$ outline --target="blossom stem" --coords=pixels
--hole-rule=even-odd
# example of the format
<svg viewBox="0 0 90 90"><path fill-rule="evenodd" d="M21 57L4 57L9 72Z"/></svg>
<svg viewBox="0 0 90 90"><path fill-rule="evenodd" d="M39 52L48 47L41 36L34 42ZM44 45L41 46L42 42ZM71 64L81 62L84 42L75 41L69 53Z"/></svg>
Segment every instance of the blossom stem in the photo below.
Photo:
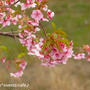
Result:
<svg viewBox="0 0 90 90"><path fill-rule="evenodd" d="M45 29L41 23L40 22L40 27L41 27L44 34L47 39L47 35Z"/></svg>

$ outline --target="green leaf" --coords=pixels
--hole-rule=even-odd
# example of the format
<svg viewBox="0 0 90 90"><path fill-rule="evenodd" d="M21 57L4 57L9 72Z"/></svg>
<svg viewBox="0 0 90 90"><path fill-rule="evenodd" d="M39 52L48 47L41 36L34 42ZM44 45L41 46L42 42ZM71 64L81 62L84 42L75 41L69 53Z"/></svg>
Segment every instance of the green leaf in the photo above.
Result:
<svg viewBox="0 0 90 90"><path fill-rule="evenodd" d="M6 51L9 49L5 46L3 45L1 46L0 47L0 48Z"/></svg>
<svg viewBox="0 0 90 90"><path fill-rule="evenodd" d="M54 38L57 39L57 34L54 34Z"/></svg>
<svg viewBox="0 0 90 90"><path fill-rule="evenodd" d="M19 53L17 57L20 58L26 55L24 52L20 52L22 53Z"/></svg>
<svg viewBox="0 0 90 90"><path fill-rule="evenodd" d="M58 31L54 31L58 34L60 34L60 36L65 37L67 37L67 34L63 31L62 31L60 27L59 29L56 30Z"/></svg>
<svg viewBox="0 0 90 90"><path fill-rule="evenodd" d="M48 33L47 32L47 36L50 36L52 34Z"/></svg>

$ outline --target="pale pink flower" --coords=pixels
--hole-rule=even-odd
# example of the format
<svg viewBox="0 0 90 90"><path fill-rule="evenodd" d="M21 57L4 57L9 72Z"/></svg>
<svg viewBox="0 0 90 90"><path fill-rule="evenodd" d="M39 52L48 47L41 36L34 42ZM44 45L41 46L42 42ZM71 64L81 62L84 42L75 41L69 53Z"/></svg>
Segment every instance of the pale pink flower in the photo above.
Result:
<svg viewBox="0 0 90 90"><path fill-rule="evenodd" d="M41 2L44 0L37 0L35 1Z"/></svg>
<svg viewBox="0 0 90 90"><path fill-rule="evenodd" d="M41 20L44 21L49 22L49 20L48 19L43 17Z"/></svg>
<svg viewBox="0 0 90 90"><path fill-rule="evenodd" d="M28 6L28 8L35 8L36 7L36 3L35 2L34 4L35 0L27 0Z"/></svg>
<svg viewBox="0 0 90 90"><path fill-rule="evenodd" d="M43 15L41 11L39 10L33 10L32 14L31 15L32 18L36 21L40 21L43 17Z"/></svg>
<svg viewBox="0 0 90 90"><path fill-rule="evenodd" d="M27 4L23 3L21 5L21 10L24 10L28 8L28 4L26 3Z"/></svg>
<svg viewBox="0 0 90 90"><path fill-rule="evenodd" d="M5 63L6 59L5 55L4 57L3 57L0 59L2 63Z"/></svg>
<svg viewBox="0 0 90 90"><path fill-rule="evenodd" d="M16 1L14 0L9 0L8 2L5 0L5 5L9 5L14 3Z"/></svg>
<svg viewBox="0 0 90 90"><path fill-rule="evenodd" d="M51 21L52 20L54 16L54 12L53 12L50 10L47 11L48 17Z"/></svg>
<svg viewBox="0 0 90 90"><path fill-rule="evenodd" d="M3 23L3 27L10 26L10 21L6 20L2 20L4 21L1 23Z"/></svg>
<svg viewBox="0 0 90 90"><path fill-rule="evenodd" d="M9 0L9 1L12 5L16 0Z"/></svg>
<svg viewBox="0 0 90 90"><path fill-rule="evenodd" d="M22 15L18 14L17 13L16 18L21 19L22 17Z"/></svg>
<svg viewBox="0 0 90 90"><path fill-rule="evenodd" d="M19 65L22 70L24 70L26 68L27 64L27 62L23 61L21 61L23 62Z"/></svg>
<svg viewBox="0 0 90 90"><path fill-rule="evenodd" d="M18 21L17 17L15 17L11 19L12 23L12 24L16 25Z"/></svg>
<svg viewBox="0 0 90 90"><path fill-rule="evenodd" d="M0 24L2 25L4 20L3 20L6 15L5 11L4 13L0 13Z"/></svg>
<svg viewBox="0 0 90 90"><path fill-rule="evenodd" d="M6 16L5 11L4 13L0 13L0 20L4 18Z"/></svg>
<svg viewBox="0 0 90 90"><path fill-rule="evenodd" d="M73 57L75 58L73 59L79 59L77 60L85 59L85 54L83 53L79 53Z"/></svg>
<svg viewBox="0 0 90 90"><path fill-rule="evenodd" d="M3 27L10 26L11 22L10 23L11 17L9 14L7 17L6 15L6 18L2 21L2 25Z"/></svg>
<svg viewBox="0 0 90 90"><path fill-rule="evenodd" d="M21 29L22 27L22 25L19 25L18 28Z"/></svg>
<svg viewBox="0 0 90 90"><path fill-rule="evenodd" d="M26 3L22 3L20 4L21 6L21 10L24 10L28 8L32 8L36 7L36 5L35 0L27 0Z"/></svg>
<svg viewBox="0 0 90 90"><path fill-rule="evenodd" d="M26 67L27 66L27 62L23 60L21 60L21 64L19 64L20 69L16 72L12 73L10 73L11 78L12 77L16 77L17 78L22 77L23 73L23 71Z"/></svg>
<svg viewBox="0 0 90 90"><path fill-rule="evenodd" d="M23 73L23 71L18 71L15 73L10 73L11 78L12 77L16 77L17 78L22 77Z"/></svg>
<svg viewBox="0 0 90 90"><path fill-rule="evenodd" d="M40 31L40 28L36 27L35 30L35 32Z"/></svg>
<svg viewBox="0 0 90 90"><path fill-rule="evenodd" d="M5 9L12 13L14 13L16 11L10 8L7 8Z"/></svg>
<svg viewBox="0 0 90 90"><path fill-rule="evenodd" d="M28 21L28 24L30 24L34 26L39 26L39 22L37 21L30 21L32 20Z"/></svg>

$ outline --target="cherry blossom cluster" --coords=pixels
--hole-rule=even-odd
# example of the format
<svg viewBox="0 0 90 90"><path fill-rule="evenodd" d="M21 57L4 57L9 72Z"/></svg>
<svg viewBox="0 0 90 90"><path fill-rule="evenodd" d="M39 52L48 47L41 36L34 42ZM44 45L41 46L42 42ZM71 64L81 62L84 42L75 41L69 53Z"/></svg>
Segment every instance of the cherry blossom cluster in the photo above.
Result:
<svg viewBox="0 0 90 90"><path fill-rule="evenodd" d="M21 0L7 0L3 1L0 1L0 6L2 6L0 10L0 24L1 28L4 27L2 28L9 26L13 24L14 25L18 25L19 37L21 38L19 39L22 44L23 45L27 47L28 53L29 55L33 55L39 57L39 59L43 59L44 57L43 53L42 55L41 52L41 51L44 40L42 37L39 38L35 35L37 31L41 31L40 30L39 26L41 21L44 21L49 22L49 20L52 20L54 16L54 12L51 11L46 4L47 4L47 0L26 0L25 2L21 2ZM17 77L21 77L23 73L23 69L24 70L20 65L20 69L15 73L10 73L11 76ZM30 16L26 15L25 11L28 9L31 9L32 11L31 15ZM19 12L18 9L14 9L19 7L17 6L20 6ZM14 8L12 7L13 5L14 7ZM24 63L26 63L25 61ZM47 14L44 14L45 13ZM4 62L4 59L3 60ZM26 67L26 64L25 65Z"/></svg>
<svg viewBox="0 0 90 90"><path fill-rule="evenodd" d="M90 46L88 45L84 45L83 48L86 53L87 51L86 60L88 60L90 63Z"/></svg>
<svg viewBox="0 0 90 90"><path fill-rule="evenodd" d="M54 65L62 63L62 64L66 64L67 60L73 56L73 44L74 43L70 42L70 46L68 48L65 43L60 42L59 49L60 47L61 51L56 48L57 47L52 47L52 48L51 52L49 52L46 54L42 53L43 42L44 43L45 42L44 39L41 38L41 40L40 38L38 42L36 42L35 38L36 40L36 36L27 30L24 30L24 32L19 34L19 36L23 39L20 39L20 41L23 45L27 47L28 53L29 55L33 55L39 57L37 58L41 59L42 63L42 65L50 66L54 66ZM46 47L44 52L47 52L50 48L50 46ZM28 36L25 38L23 37Z"/></svg>
<svg viewBox="0 0 90 90"><path fill-rule="evenodd" d="M85 59L85 53L79 53L74 55L74 59L79 59L77 60Z"/></svg>
<svg viewBox="0 0 90 90"><path fill-rule="evenodd" d="M52 20L50 19L52 19L54 15L54 11L53 13L50 9L49 11L47 4L46 6L46 0L26 0L26 2L24 3L20 2L20 0L19 1L18 0L6 0L4 1L0 1L1 2L3 7L1 8L0 13L0 23L2 26L3 27L10 26L11 24L18 25L22 25L22 27L25 23L27 26L27 22L28 24L32 24L34 26L39 26L39 22L42 21L49 21L48 19ZM30 17L26 15L25 16L25 11L30 8L33 9L32 12L31 17ZM18 1L14 6L15 6L14 8L18 8L18 6L22 7L19 9L19 12L18 9L17 10L12 8L13 7L9 7L9 5L11 5L16 1ZM45 12L47 14L46 17L43 13Z"/></svg>
<svg viewBox="0 0 90 90"><path fill-rule="evenodd" d="M76 51L73 55L74 59L76 60L80 60L84 59L90 62L90 46L88 45L84 45L83 48L78 48L78 50L82 52L78 53Z"/></svg>
<svg viewBox="0 0 90 90"><path fill-rule="evenodd" d="M88 59L86 60L90 61L90 46L86 45L83 48L83 52L79 53L74 53L73 48L73 44L72 40L71 42L66 39L67 38L63 36L63 32L55 32L49 35L47 35L46 31L43 26L42 23L43 22L50 22L50 20L52 20L54 16L54 12L53 12L48 8L47 4L47 0L23 0L25 1L19 0L0 0L0 28L3 28L11 25L15 25L18 29L17 28L19 40L21 44L27 48L28 54L28 55L32 55L37 57L41 60L42 64L40 65L49 66L54 66L58 64L66 64L69 59L73 57L75 59L81 60L82 59ZM24 60L23 60L19 59L21 60L16 60L16 65L18 65L19 69L17 72L11 73L10 74L11 77L15 77L17 78L22 76L23 74L23 72L27 65L27 62ZM39 35L37 35L37 31L38 33L39 31L44 33L45 37L46 38L43 38ZM1 60L2 63L5 63L6 59L6 57L3 57ZM10 62L8 60L7 64L7 68L9 68L9 66ZM27 13L28 10L28 15Z"/></svg>
<svg viewBox="0 0 90 90"><path fill-rule="evenodd" d="M27 62L24 60L16 60L16 65L19 61L18 67L19 65L19 70L17 72L11 73L10 74L11 77L15 77L18 78L22 76L23 74L23 72L27 65Z"/></svg>
<svg viewBox="0 0 90 90"><path fill-rule="evenodd" d="M19 34L19 37L20 35L21 39L19 39L22 45L26 46L28 51L28 54L31 55L37 56L41 58L44 56L40 54L41 49L43 44L43 40L44 42L43 38L40 38L39 41L36 41L37 39L35 35L31 32L27 30L24 30L24 32ZM27 36L26 37L26 38L23 37Z"/></svg>
<svg viewBox="0 0 90 90"><path fill-rule="evenodd" d="M13 73L10 73L10 76L13 77L19 78L20 77L23 75L23 72L27 65L27 62L25 60L19 59L15 59L14 61L16 62L14 62L17 67L19 67L18 71ZM6 59L5 55L4 58L3 56L0 60L1 63L6 65L6 69L9 70L10 68L11 61Z"/></svg>
<svg viewBox="0 0 90 90"><path fill-rule="evenodd" d="M2 26L3 27L10 26L11 24L16 25L18 21L18 20L22 18L22 16L18 14L14 17L12 17L12 16L8 14L8 15L4 13L0 13L0 23ZM7 12L8 11L14 12L15 11L9 8L7 8Z"/></svg>
<svg viewBox="0 0 90 90"><path fill-rule="evenodd" d="M72 58L73 54L73 44L74 43L70 42L70 46L68 48L64 43L60 43L59 46L61 50L59 50L55 47L52 48L51 52L50 52L44 56L44 59L42 61L42 65L47 66L55 66L57 64L66 64L68 60L68 59ZM48 46L45 50L47 51L49 48Z"/></svg>

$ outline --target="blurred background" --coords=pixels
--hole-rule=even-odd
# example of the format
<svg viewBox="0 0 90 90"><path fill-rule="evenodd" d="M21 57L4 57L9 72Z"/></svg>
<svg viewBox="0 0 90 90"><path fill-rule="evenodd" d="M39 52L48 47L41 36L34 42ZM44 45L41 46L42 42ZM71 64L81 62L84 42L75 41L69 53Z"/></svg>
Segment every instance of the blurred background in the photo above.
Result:
<svg viewBox="0 0 90 90"><path fill-rule="evenodd" d="M9 75L9 73L15 71L15 66L11 66L11 70L9 71L5 69L5 65L2 65L0 62L0 83L9 83L13 84L15 83L19 84L22 83L29 84L29 87L27 88L14 88L8 87L6 88L0 87L0 90L90 90L90 62L88 62L85 60L69 60L67 64L65 65L58 65L55 67L45 67L40 65L40 60L37 59L37 58L29 56L25 56L24 59L27 60L28 64L25 70L24 69L24 74L21 78L17 79L15 78L11 78ZM57 27L62 28L68 35L68 37L69 39L74 41L74 45L77 46L81 46L81 48L83 44L90 44L90 0L48 0L48 4L50 9L55 12L55 16L53 21L56 23ZM7 51L3 50L3 52L0 48L0 57L4 55L5 56L6 56L8 60L13 60L14 57L17 57L18 53L25 52L25 50L18 41L11 38L0 36L0 45L2 45L6 46L8 49ZM47 32L52 32L52 29L50 25L45 23L44 25L47 29ZM12 26L8 28L5 28L6 31L15 27L13 26ZM5 47L3 48L6 49Z"/></svg>

